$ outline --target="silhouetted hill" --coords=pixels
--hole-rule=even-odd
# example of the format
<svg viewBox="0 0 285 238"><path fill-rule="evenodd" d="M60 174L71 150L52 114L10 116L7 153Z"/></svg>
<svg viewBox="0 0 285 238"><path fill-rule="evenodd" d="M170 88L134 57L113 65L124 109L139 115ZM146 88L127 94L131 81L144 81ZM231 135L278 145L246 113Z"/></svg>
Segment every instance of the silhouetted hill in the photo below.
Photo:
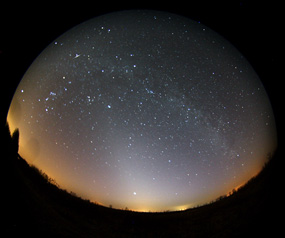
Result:
<svg viewBox="0 0 285 238"><path fill-rule="evenodd" d="M187 210L182 212L154 213L145 213L117 210L97 205L72 195L50 183L48 177L43 175L39 170L28 165L17 153L15 144L17 140L10 138L7 126L3 134L5 138L2 159L2 171L4 175L4 182L7 186L2 194L4 201L2 205L4 209L4 234L9 234L9 238L27 235L34 237L239 237L252 236L256 237L267 234L274 238L280 232L282 222L278 222L283 205L281 201L281 190L279 186L279 180L281 176L279 164L280 159L277 153L258 176L250 181L242 188L231 196L201 207Z"/></svg>

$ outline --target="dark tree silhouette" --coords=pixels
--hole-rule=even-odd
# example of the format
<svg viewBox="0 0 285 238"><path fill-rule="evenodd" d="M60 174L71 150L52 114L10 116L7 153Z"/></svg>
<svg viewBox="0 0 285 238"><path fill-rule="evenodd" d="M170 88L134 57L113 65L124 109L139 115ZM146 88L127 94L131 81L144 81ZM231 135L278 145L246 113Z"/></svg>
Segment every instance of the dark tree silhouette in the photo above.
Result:
<svg viewBox="0 0 285 238"><path fill-rule="evenodd" d="M12 146L12 151L16 153L18 153L19 147L19 130L17 127L13 133L11 138Z"/></svg>

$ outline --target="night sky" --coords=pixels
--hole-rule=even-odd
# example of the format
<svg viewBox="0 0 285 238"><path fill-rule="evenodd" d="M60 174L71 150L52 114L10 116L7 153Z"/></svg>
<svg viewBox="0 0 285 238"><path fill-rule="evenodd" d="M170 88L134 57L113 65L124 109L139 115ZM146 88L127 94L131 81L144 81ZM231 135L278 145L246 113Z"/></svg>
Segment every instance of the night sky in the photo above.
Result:
<svg viewBox="0 0 285 238"><path fill-rule="evenodd" d="M149 211L176 210L183 209L208 202L246 182L260 171L269 154L273 152L276 146L276 130L271 106L264 88L256 73L244 57L224 38L202 24L174 14L151 11L125 11L97 17L77 26L52 42L33 63L24 76L16 91L8 115L8 121L11 129L20 128L20 154L29 162L45 172L63 188L74 192L80 196L107 206L111 204L116 208Z"/></svg>

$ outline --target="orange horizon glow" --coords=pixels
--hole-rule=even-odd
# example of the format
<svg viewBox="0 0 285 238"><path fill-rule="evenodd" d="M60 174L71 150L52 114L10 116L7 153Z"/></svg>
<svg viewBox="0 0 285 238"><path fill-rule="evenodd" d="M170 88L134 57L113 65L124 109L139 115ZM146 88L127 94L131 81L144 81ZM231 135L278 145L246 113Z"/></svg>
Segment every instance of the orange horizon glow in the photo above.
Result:
<svg viewBox="0 0 285 238"><path fill-rule="evenodd" d="M219 193L220 194L210 196L209 199L205 198L200 201L202 202L191 203L183 205L180 205L172 207L159 207L161 206L153 207L148 208L140 205L136 207L120 205L113 204L109 203L109 204L102 201L96 200L91 197L84 197L84 194L79 193L75 191L73 187L62 185L60 178L50 171L47 172L47 170L41 169L34 163L30 162L25 155L29 155L29 152L25 151L25 150L21 143L21 138L19 141L19 155L28 162L29 165L33 165L43 173L47 175L51 179L50 182L54 185L60 189L64 190L71 194L74 194L82 199L86 199L95 204L106 207L111 207L114 209L123 210L127 210L135 212L144 212L149 213L147 212L153 213L151 212L157 213L169 211L169 212L178 211L183 211L185 210L203 206L215 201L218 198L224 196L228 197L232 195L233 191L237 191L245 185L246 185L249 180L257 176L262 170L265 163L258 168L256 168L252 174L252 176L248 177L242 182L238 185L234 185L232 189L227 189L223 192ZM16 128L11 124L7 121L10 131L10 135L12 135ZM36 160L31 159L32 162Z"/></svg>

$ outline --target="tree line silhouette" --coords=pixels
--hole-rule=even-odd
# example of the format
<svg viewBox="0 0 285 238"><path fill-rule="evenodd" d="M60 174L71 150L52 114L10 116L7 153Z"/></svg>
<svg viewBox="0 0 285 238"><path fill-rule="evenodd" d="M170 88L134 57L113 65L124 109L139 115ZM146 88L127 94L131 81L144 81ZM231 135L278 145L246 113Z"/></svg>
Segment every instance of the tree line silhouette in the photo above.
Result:
<svg viewBox="0 0 285 238"><path fill-rule="evenodd" d="M59 188L41 171L27 163L22 157L18 155L20 131L16 129L11 135L7 126L4 151L7 156L4 160L4 175L10 183L4 196L6 200L4 202L5 206L4 217L6 217L4 226L6 230L12 237L26 235L40 237L135 237L236 237L265 235L265 231L270 231L271 238L276 228L272 230L267 218L271 216L271 221L275 217L273 212L278 210L278 206L274 208L275 199L272 195L278 190L272 185L272 181L276 181L276 175L273 169L276 160L271 160L267 163L262 172L237 191L233 191L232 196L221 197L209 204L199 207L177 212L155 213L142 213L130 211L129 209L121 210L112 209L92 203L88 200L84 200Z"/></svg>

